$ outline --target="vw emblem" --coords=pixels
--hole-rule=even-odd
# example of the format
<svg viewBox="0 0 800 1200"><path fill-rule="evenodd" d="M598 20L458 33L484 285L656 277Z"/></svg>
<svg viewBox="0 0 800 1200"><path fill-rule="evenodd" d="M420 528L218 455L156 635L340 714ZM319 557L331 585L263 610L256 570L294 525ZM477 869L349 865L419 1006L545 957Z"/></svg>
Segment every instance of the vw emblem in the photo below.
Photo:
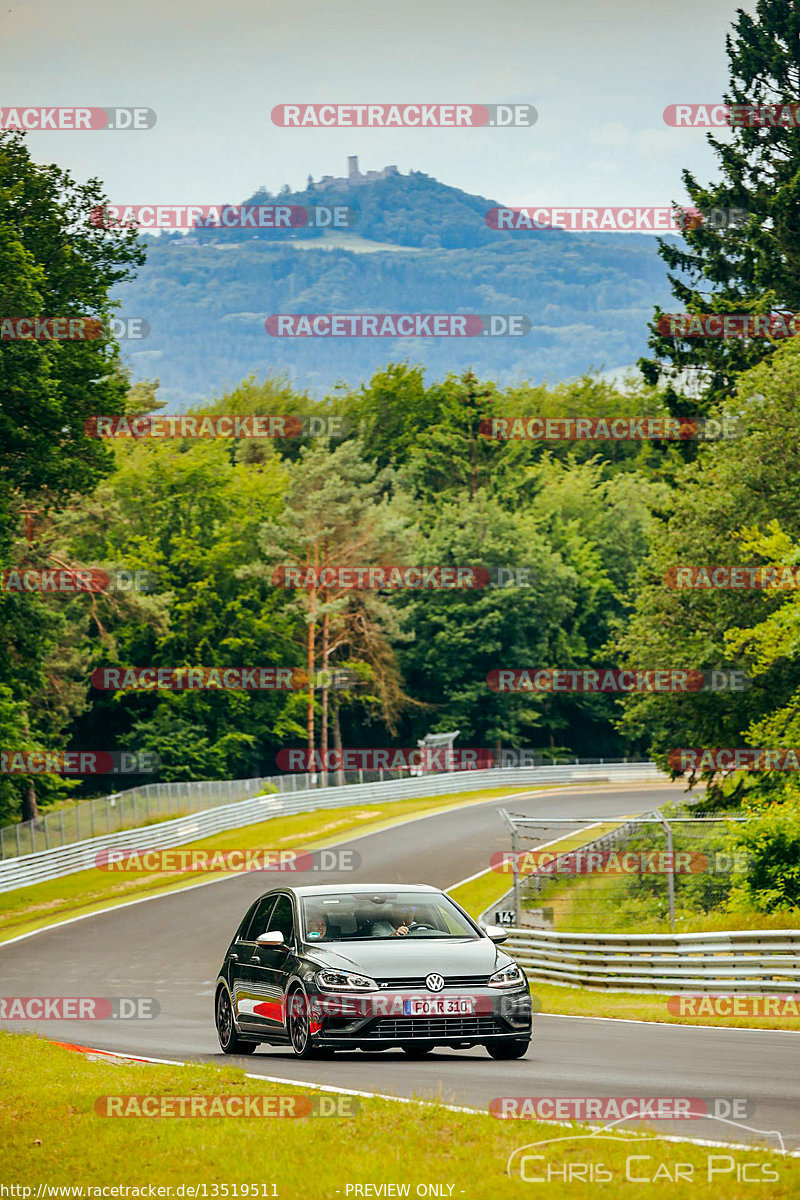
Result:
<svg viewBox="0 0 800 1200"><path fill-rule="evenodd" d="M426 985L429 990L435 992L441 991L444 987L445 982L443 977L437 973L431 973L426 978Z"/></svg>

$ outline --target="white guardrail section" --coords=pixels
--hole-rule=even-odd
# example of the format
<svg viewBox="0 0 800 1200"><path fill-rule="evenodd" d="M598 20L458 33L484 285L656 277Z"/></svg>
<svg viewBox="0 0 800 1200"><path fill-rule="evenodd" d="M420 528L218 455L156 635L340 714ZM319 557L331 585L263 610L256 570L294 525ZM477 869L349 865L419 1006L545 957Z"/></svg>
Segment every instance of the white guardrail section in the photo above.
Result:
<svg viewBox="0 0 800 1200"><path fill-rule="evenodd" d="M353 805L385 803L390 801L499 787L535 786L546 783L667 781L654 763L617 763L495 769L440 773L410 779L307 789L287 794L257 796L145 827L107 834L32 854L0 861L0 893L95 867L97 853L106 849L151 850L173 848L224 831L266 821L275 816Z"/></svg>
<svg viewBox="0 0 800 1200"><path fill-rule="evenodd" d="M512 928L504 946L531 978L555 983L621 990L674 992L683 990L695 992L792 993L800 991L800 930L747 931L677 934L584 934Z"/></svg>

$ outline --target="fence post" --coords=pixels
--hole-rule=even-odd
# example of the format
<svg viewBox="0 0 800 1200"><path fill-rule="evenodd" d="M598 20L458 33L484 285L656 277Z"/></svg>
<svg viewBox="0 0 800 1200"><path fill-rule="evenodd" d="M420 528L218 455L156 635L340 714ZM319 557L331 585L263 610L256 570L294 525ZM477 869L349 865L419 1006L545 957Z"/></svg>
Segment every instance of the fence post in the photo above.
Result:
<svg viewBox="0 0 800 1200"><path fill-rule="evenodd" d="M49 829L47 815L45 815L43 821L44 830L45 838L45 848L50 850Z"/></svg>
<svg viewBox="0 0 800 1200"><path fill-rule="evenodd" d="M673 844L672 831L670 825L657 808L655 812L661 822L666 834L667 862L667 877L670 926L672 933L675 929L675 912Z"/></svg>
<svg viewBox="0 0 800 1200"><path fill-rule="evenodd" d="M110 798L106 795L106 813L107 833L111 832L110 805Z"/></svg>
<svg viewBox="0 0 800 1200"><path fill-rule="evenodd" d="M63 807L60 811L60 822L61 844L63 846L66 844L65 839L64 812Z"/></svg>
<svg viewBox="0 0 800 1200"><path fill-rule="evenodd" d="M95 836L95 801L91 800L89 804L90 818L90 835L93 839Z"/></svg>
<svg viewBox="0 0 800 1200"><path fill-rule="evenodd" d="M21 856L20 835L20 822L15 826L16 837L17 857Z"/></svg>
<svg viewBox="0 0 800 1200"><path fill-rule="evenodd" d="M519 871L518 840L516 830L514 829L511 836L512 850L513 857L512 861L514 900L515 926L519 927L521 923L521 908L519 882Z"/></svg>

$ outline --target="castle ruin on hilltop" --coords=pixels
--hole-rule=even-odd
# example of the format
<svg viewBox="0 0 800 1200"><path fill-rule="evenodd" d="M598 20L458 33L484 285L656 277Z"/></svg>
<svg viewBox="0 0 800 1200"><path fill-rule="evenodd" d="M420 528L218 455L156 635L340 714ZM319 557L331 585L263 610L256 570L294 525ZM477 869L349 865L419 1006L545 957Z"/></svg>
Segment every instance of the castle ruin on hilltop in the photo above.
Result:
<svg viewBox="0 0 800 1200"><path fill-rule="evenodd" d="M329 175L324 175L315 185L311 176L309 176L309 184L321 188L328 188L341 189L373 182L399 174L397 165L388 165L380 171L369 171L363 175L359 170L357 156L348 156L348 175L344 177L336 177Z"/></svg>

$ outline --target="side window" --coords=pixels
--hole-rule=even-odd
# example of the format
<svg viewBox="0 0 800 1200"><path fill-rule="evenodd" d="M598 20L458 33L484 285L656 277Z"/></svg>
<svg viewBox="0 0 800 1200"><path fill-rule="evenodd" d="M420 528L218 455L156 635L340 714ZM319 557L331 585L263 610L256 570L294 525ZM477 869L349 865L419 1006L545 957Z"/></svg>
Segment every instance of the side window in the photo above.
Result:
<svg viewBox="0 0 800 1200"><path fill-rule="evenodd" d="M294 933L294 921L292 903L288 896L280 895L270 918L267 930L269 932L282 932L285 941L288 945L293 939Z"/></svg>
<svg viewBox="0 0 800 1200"><path fill-rule="evenodd" d="M237 942L245 940L245 936L254 915L258 906L258 901L249 908L241 922L234 939Z"/></svg>
<svg viewBox="0 0 800 1200"><path fill-rule="evenodd" d="M276 896L268 896L258 903L246 932L243 936L243 940L252 942L263 933L267 931L269 917L275 904Z"/></svg>

